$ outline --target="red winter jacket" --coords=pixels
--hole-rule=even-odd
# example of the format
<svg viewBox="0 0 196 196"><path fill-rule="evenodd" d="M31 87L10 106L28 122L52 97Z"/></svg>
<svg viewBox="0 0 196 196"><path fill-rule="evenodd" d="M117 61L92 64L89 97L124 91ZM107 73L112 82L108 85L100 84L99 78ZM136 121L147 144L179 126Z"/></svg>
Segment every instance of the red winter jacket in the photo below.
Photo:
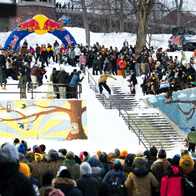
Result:
<svg viewBox="0 0 196 196"><path fill-rule="evenodd" d="M182 172L180 172L178 167L174 166L171 166L166 173L166 174L161 180L161 186L160 190L161 196L183 196L183 191L181 187L181 180L183 177L184 176Z"/></svg>

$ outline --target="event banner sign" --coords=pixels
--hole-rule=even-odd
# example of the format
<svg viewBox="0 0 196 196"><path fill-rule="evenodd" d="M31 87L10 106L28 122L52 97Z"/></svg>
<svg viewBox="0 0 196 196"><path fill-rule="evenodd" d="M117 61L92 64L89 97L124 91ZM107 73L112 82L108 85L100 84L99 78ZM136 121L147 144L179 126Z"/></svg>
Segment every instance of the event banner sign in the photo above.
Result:
<svg viewBox="0 0 196 196"><path fill-rule="evenodd" d="M69 140L83 139L87 139L87 122L86 101L82 100L19 100L14 101L1 101L0 106L0 137L11 138L32 138L53 139L61 141Z"/></svg>

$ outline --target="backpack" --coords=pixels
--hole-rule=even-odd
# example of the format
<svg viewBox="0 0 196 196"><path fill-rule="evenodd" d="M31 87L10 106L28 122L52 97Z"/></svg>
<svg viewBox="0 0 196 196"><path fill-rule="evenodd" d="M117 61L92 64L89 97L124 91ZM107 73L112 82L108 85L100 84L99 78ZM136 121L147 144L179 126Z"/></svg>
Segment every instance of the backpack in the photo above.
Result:
<svg viewBox="0 0 196 196"><path fill-rule="evenodd" d="M116 195L114 196L124 196L124 186L118 174L111 173L109 183L111 194L112 196Z"/></svg>

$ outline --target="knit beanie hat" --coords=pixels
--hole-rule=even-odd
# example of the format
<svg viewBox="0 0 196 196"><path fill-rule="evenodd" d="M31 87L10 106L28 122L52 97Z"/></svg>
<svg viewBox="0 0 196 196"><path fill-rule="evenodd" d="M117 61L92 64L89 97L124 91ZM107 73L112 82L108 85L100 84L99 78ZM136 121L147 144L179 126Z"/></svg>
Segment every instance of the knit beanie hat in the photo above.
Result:
<svg viewBox="0 0 196 196"><path fill-rule="evenodd" d="M145 157L149 159L150 157L150 151L149 150L145 150L143 154Z"/></svg>
<svg viewBox="0 0 196 196"><path fill-rule="evenodd" d="M171 163L171 165L179 167L177 166L179 166L180 156L181 155L177 154L172 158Z"/></svg>
<svg viewBox="0 0 196 196"><path fill-rule="evenodd" d="M16 144L20 142L21 141L17 138L15 138L13 143Z"/></svg>
<svg viewBox="0 0 196 196"><path fill-rule="evenodd" d="M22 152L20 153L25 154L25 146L22 144L20 144L17 148L18 152Z"/></svg>
<svg viewBox="0 0 196 196"><path fill-rule="evenodd" d="M61 177L70 178L71 180L71 175L67 167L66 166L61 166L59 169L58 173L57 171L57 177Z"/></svg>
<svg viewBox="0 0 196 196"><path fill-rule="evenodd" d="M88 175L92 174L92 169L89 163L87 162L83 162L80 166L80 171L81 175Z"/></svg>
<svg viewBox="0 0 196 196"><path fill-rule="evenodd" d="M71 151L70 151L66 154L66 158L71 160L75 160L75 156L73 152Z"/></svg>
<svg viewBox="0 0 196 196"><path fill-rule="evenodd" d="M37 153L41 153L41 148L39 146L35 146L33 149L33 154Z"/></svg>
<svg viewBox="0 0 196 196"><path fill-rule="evenodd" d="M49 196L65 196L65 194L59 189L53 189L49 194Z"/></svg>
<svg viewBox="0 0 196 196"><path fill-rule="evenodd" d="M158 152L157 148L153 145L150 149L150 155L154 157L156 157Z"/></svg>
<svg viewBox="0 0 196 196"><path fill-rule="evenodd" d="M84 151L80 152L79 157L82 162L83 162L83 156L84 152L82 152Z"/></svg>
<svg viewBox="0 0 196 196"><path fill-rule="evenodd" d="M99 152L98 150L96 154L99 156L101 155L101 150L99 150Z"/></svg>
<svg viewBox="0 0 196 196"><path fill-rule="evenodd" d="M120 156L120 151L117 147L114 151L114 155L116 159L117 158Z"/></svg>
<svg viewBox="0 0 196 196"><path fill-rule="evenodd" d="M88 161L88 160L90 156L90 154L86 151L84 151L83 156L83 161Z"/></svg>
<svg viewBox="0 0 196 196"><path fill-rule="evenodd" d="M111 162L112 162L112 161L114 157L114 153L113 152L109 152L111 153L108 153L108 161Z"/></svg>
<svg viewBox="0 0 196 196"><path fill-rule="evenodd" d="M47 170L43 175L42 182L43 186L47 185L51 185L52 181L54 177L54 174L52 170Z"/></svg>
<svg viewBox="0 0 196 196"><path fill-rule="evenodd" d="M195 131L195 127L193 127L192 126L191 131Z"/></svg>
<svg viewBox="0 0 196 196"><path fill-rule="evenodd" d="M164 149L160 149L159 153L158 154L158 158L166 158L166 151Z"/></svg>
<svg viewBox="0 0 196 196"><path fill-rule="evenodd" d="M120 170L121 166L121 162L119 160L115 160L115 162L113 164L113 168L116 170Z"/></svg>
<svg viewBox="0 0 196 196"><path fill-rule="evenodd" d="M185 174L189 173L193 170L195 162L193 160L190 156L189 154L184 154L180 159L179 166Z"/></svg>
<svg viewBox="0 0 196 196"><path fill-rule="evenodd" d="M30 170L29 166L25 163L20 163L19 167L19 171L25 175L26 177L30 178Z"/></svg>
<svg viewBox="0 0 196 196"><path fill-rule="evenodd" d="M128 152L127 150L123 150L120 154L120 157L125 158L127 156Z"/></svg>
<svg viewBox="0 0 196 196"><path fill-rule="evenodd" d="M10 162L19 163L19 156L17 148L15 147L16 146L8 143L7 143L3 145L2 146L0 150L0 163L6 163Z"/></svg>
<svg viewBox="0 0 196 196"><path fill-rule="evenodd" d="M46 148L47 147L43 144L39 145L39 146L42 152L45 152Z"/></svg>

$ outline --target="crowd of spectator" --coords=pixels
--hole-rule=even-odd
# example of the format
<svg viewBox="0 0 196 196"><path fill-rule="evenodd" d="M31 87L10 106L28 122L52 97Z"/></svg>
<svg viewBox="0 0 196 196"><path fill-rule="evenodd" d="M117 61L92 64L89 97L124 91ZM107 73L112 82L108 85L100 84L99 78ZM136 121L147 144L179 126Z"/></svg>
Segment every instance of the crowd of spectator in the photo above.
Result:
<svg viewBox="0 0 196 196"><path fill-rule="evenodd" d="M75 45L72 44L66 47L62 43L61 45L56 41L52 46L50 43L41 45L36 44L35 50L32 46L28 47L28 43L25 41L22 45L18 47L17 52L14 52L11 47L6 50L0 50L0 84L4 90L6 87L6 79L9 75L15 80L23 79L19 84L29 82L42 84L43 75L46 73L45 67L51 63L50 58L55 63L66 65L70 65L73 67L80 67L81 71L85 74L85 67L91 70L93 75L101 75L106 71L111 75L121 75L125 78L130 75L142 76L143 81L141 87L144 95L149 94L154 94L154 95L165 92L168 99L171 99L173 90L175 91L196 86L196 50L190 59L188 59L182 50L182 58L168 56L167 51L163 51L161 47L155 51L152 46L148 49L145 45L140 53L135 53L135 47L131 45L125 39L123 46L120 50L116 47L114 48L111 46L108 48L103 45L101 45L97 42L91 46L81 44ZM135 94L135 86L137 82L130 84L133 94ZM67 80L62 82L68 84L72 79L66 76ZM32 67L33 57L36 63ZM36 69L34 73L36 74L32 75L32 69ZM60 83L55 78L53 82ZM81 80L79 77L77 83ZM67 89L68 93L70 85ZM130 77L130 81L133 83Z"/></svg>
<svg viewBox="0 0 196 196"><path fill-rule="evenodd" d="M32 196L39 195L41 196L62 195L74 196L125 196L129 195L136 196L157 196L159 195L164 196L168 195L177 196L191 196L196 194L196 167L195 160L191 158L190 153L186 150L182 150L172 158L168 158L164 149L159 150L154 146L143 152L139 150L135 153L130 153L126 150L120 151L117 147L113 152L107 153L100 150L93 154L87 151L82 151L77 155L73 152L63 148L58 150L50 149L46 152L46 146L43 144L39 145L35 145L30 149L26 141L16 138L12 144L8 143L3 144L0 149L0 195L5 196Z"/></svg>

